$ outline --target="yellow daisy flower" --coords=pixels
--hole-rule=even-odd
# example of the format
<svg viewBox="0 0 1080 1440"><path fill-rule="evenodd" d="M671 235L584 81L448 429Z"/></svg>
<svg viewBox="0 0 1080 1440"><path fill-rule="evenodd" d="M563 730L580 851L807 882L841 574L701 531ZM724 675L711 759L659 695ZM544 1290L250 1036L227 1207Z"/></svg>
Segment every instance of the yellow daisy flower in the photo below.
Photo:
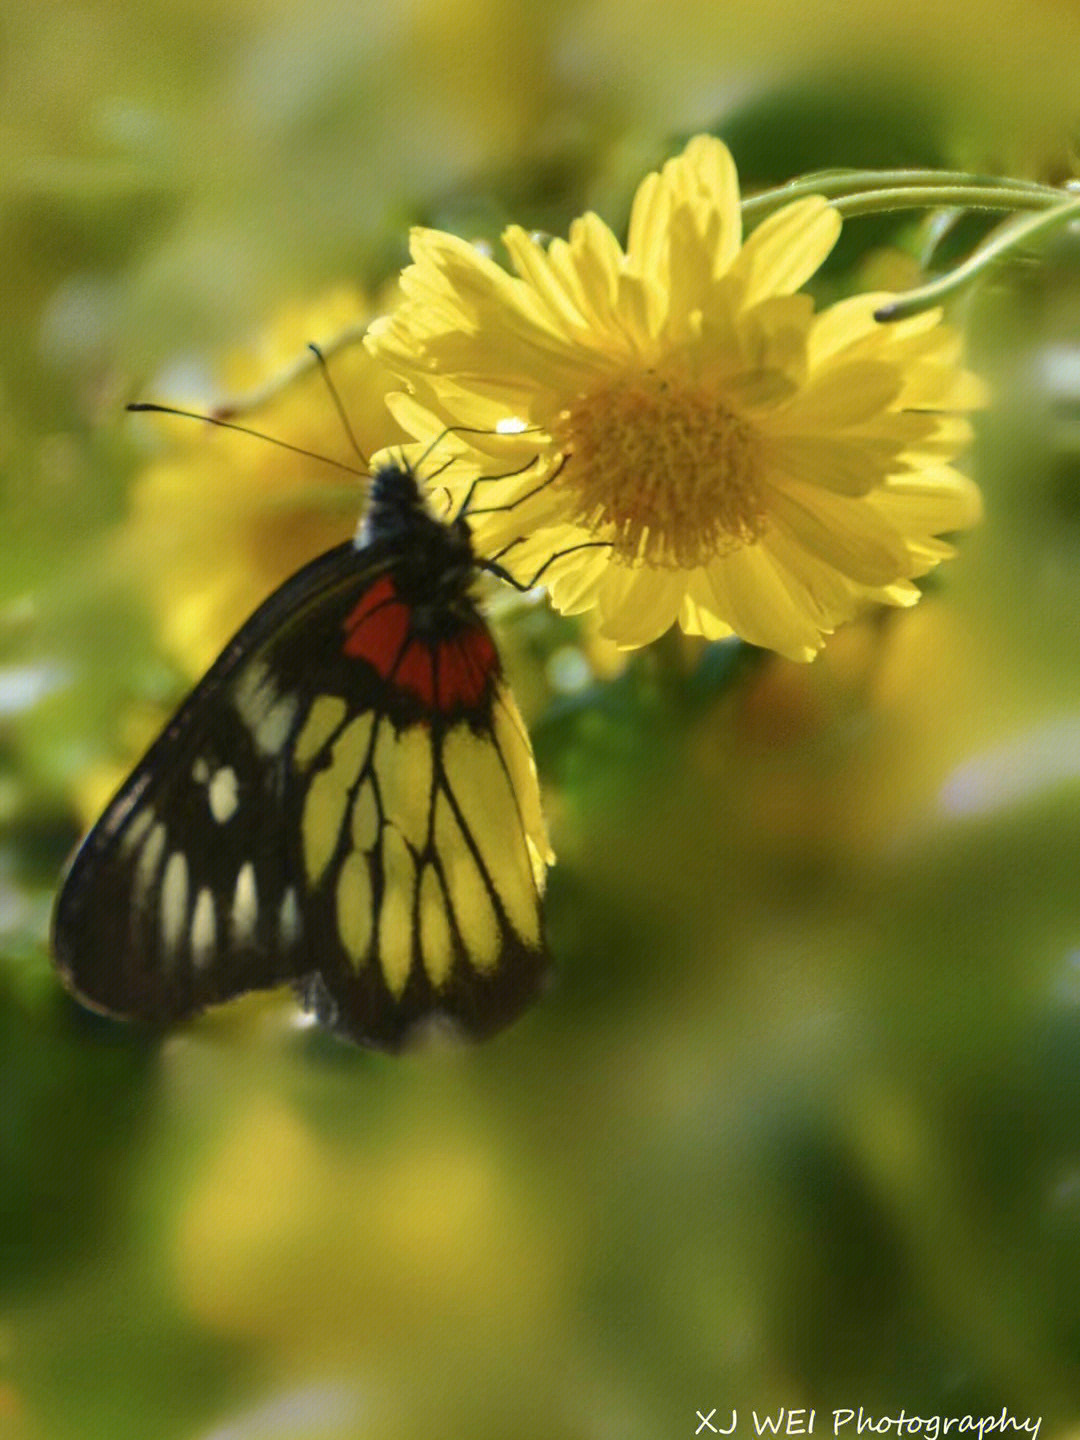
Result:
<svg viewBox="0 0 1080 1440"><path fill-rule="evenodd" d="M133 485L131 515L119 539L120 563L143 584L160 621L164 646L192 675L199 675L258 604L296 569L354 533L365 493L362 479L246 435L181 420L160 422L175 444L149 466ZM369 305L353 289L341 288L316 303L289 307L250 347L228 358L223 368L229 395L243 397L217 410L272 436L359 469L324 380L305 346L313 340L323 345L331 357L331 371L358 439L366 453L404 437L384 405L393 376L358 343ZM183 396L152 397L182 405ZM356 337L347 345L335 343L344 334Z"/></svg>
<svg viewBox="0 0 1080 1440"><path fill-rule="evenodd" d="M625 250L598 216L587 214L572 224L569 239L544 244L514 226L503 236L516 276L461 239L435 231L415 231L399 309L369 331L368 347L410 387L388 401L402 426L428 442L448 425L476 427L489 436L447 436L440 454L460 457L437 480L460 502L475 475L502 472L506 478L478 487L471 504L478 546L528 582L539 570L556 607L569 614L597 607L601 634L626 648L646 644L673 624L713 639L733 634L798 660L812 659L828 633L871 601L909 606L920 594L911 581L954 552L938 535L970 525L980 516L979 491L950 465L970 436L961 412L979 402L979 385L959 364L959 341L934 312L891 326L872 319L887 295L861 295L816 314L811 298L797 292L828 256L842 227L839 215L821 197L802 198L775 212L743 242L736 168L724 144L704 135L642 184L634 201Z"/></svg>

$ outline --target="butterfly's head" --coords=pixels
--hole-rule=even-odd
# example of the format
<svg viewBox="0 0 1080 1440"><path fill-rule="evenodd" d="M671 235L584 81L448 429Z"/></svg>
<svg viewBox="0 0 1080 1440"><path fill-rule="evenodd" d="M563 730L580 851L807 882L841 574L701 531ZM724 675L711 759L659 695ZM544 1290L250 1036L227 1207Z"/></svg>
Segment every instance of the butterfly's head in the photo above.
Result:
<svg viewBox="0 0 1080 1440"><path fill-rule="evenodd" d="M414 471L406 462L393 462L379 467L372 477L367 510L355 542L360 549L384 541L393 553L398 582L414 605L434 605L437 610L452 609L455 599L465 596L477 568L468 522L462 514L447 522L436 518L430 511Z"/></svg>
<svg viewBox="0 0 1080 1440"><path fill-rule="evenodd" d="M379 466L372 474L368 499L368 521L377 529L383 521L392 524L395 519L400 520L426 510L415 473L406 461L397 461L389 461Z"/></svg>
<svg viewBox="0 0 1080 1440"><path fill-rule="evenodd" d="M386 538L400 539L402 535L414 535L432 525L441 525L431 515L415 473L410 465L403 460L387 462L376 469L371 478L367 507L357 538L357 544L367 544Z"/></svg>

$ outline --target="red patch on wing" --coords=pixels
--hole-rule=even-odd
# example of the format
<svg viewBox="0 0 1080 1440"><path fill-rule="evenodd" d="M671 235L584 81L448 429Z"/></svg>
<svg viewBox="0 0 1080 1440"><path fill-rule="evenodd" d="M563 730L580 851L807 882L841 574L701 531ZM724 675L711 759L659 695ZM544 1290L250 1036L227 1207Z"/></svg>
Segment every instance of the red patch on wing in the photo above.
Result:
<svg viewBox="0 0 1080 1440"><path fill-rule="evenodd" d="M391 577L384 576L371 586L346 619L344 625L346 636L343 649L347 656L367 660L385 679L391 675L399 659L409 629L409 610L399 601Z"/></svg>
<svg viewBox="0 0 1080 1440"><path fill-rule="evenodd" d="M435 706L433 656L431 649L422 640L414 640L406 649L392 677L395 684L401 688L410 692L429 708Z"/></svg>
<svg viewBox="0 0 1080 1440"><path fill-rule="evenodd" d="M499 664L493 640L485 629L473 628L440 645L437 654L437 691L435 702L438 709L444 712L456 709L459 705L476 706L482 699L490 677Z"/></svg>
<svg viewBox="0 0 1080 1440"><path fill-rule="evenodd" d="M346 618L343 650L347 656L369 662L381 677L414 696L423 706L443 714L478 705L485 695L489 679L498 666L497 650L486 628L474 627L432 646L420 637L410 638L410 609L399 599L391 577L386 575L373 584Z"/></svg>

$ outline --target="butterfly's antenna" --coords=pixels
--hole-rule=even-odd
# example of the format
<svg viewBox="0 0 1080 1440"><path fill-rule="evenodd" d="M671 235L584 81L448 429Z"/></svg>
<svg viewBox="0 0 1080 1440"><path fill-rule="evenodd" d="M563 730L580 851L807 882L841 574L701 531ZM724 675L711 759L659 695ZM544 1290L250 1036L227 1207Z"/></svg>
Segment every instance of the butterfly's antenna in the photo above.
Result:
<svg viewBox="0 0 1080 1440"><path fill-rule="evenodd" d="M208 424L245 434L270 443L307 458L313 459L356 476L367 477L369 472L330 457L293 444L250 427L209 414L151 403L129 403L125 408L130 413L155 413L198 420Z"/></svg>
<svg viewBox="0 0 1080 1440"><path fill-rule="evenodd" d="M422 469L428 458L433 452L449 434L457 432L458 427L447 426L431 441L422 454L414 468L418 471ZM434 473L440 474L452 460L453 456Z"/></svg>
<svg viewBox="0 0 1080 1440"><path fill-rule="evenodd" d="M370 470L370 463L359 444L338 391L330 374L326 358L317 344L309 343L308 347L318 362L323 377L352 448L367 470Z"/></svg>
<svg viewBox="0 0 1080 1440"><path fill-rule="evenodd" d="M447 425L427 446L414 468L419 471L432 453L448 435L481 435L489 437L501 433L488 427L475 427L460 425ZM465 505L480 480L509 478L522 472L536 461L530 461L519 471L507 472L498 476L481 476L474 480L466 498ZM525 427L513 434L539 433L539 427ZM456 457L452 457L434 473L439 475ZM458 513L464 513L464 504ZM426 481L433 477L424 477Z"/></svg>

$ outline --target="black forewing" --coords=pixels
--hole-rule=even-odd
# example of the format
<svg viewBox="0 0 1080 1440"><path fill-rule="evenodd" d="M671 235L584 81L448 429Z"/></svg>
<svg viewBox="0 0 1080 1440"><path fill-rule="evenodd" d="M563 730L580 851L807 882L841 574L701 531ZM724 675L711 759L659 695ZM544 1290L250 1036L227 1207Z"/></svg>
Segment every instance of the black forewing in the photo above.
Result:
<svg viewBox="0 0 1080 1440"><path fill-rule="evenodd" d="M342 690L341 619L392 562L391 552L377 544L360 551L349 541L319 558L292 577L253 614L169 723L75 854L57 899L53 927L54 955L68 986L87 1004L110 1013L161 1022L176 1020L223 999L304 975L312 968L310 937L282 922L282 906L290 884L297 885L285 798L292 743L306 707L298 690L316 691L332 673L336 690ZM269 721L261 744L254 718L260 707L289 701L294 713L276 750L267 748L276 726ZM227 769L235 776L235 808L225 820L215 818L209 787ZM351 667L345 674L357 706L369 705L367 667ZM218 780L218 815L229 811L227 777ZM214 924L196 926L196 906L212 907Z"/></svg>

